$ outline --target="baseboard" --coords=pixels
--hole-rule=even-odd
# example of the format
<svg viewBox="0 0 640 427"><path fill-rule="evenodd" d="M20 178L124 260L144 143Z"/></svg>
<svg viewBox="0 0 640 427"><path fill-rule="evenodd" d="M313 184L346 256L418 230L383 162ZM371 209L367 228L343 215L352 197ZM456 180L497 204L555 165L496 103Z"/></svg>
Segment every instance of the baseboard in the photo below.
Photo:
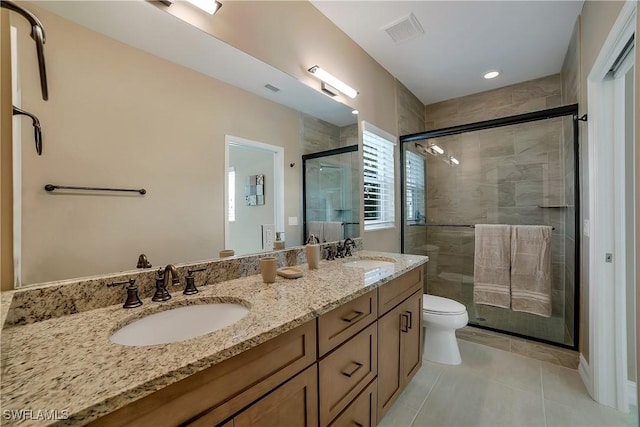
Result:
<svg viewBox="0 0 640 427"><path fill-rule="evenodd" d="M637 406L638 404L637 398L638 398L637 386L636 382L628 380L627 383L627 390L628 404L631 406Z"/></svg>
<svg viewBox="0 0 640 427"><path fill-rule="evenodd" d="M583 382L590 396L593 398L593 378L592 371L589 364L584 357L582 352L579 357L579 364L578 371Z"/></svg>

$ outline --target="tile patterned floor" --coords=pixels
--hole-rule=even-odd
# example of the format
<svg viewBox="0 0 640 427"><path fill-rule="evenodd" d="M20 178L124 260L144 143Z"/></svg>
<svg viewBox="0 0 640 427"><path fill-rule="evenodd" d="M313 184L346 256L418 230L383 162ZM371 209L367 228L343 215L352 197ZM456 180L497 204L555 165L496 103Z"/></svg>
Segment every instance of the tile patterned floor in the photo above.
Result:
<svg viewBox="0 0 640 427"><path fill-rule="evenodd" d="M472 342L458 340L463 362L460 366L450 366L424 361L423 366L379 425L387 427L458 426L539 426L545 427L560 426L638 426L637 408L626 414L598 404L590 398L576 370L567 368Z"/></svg>

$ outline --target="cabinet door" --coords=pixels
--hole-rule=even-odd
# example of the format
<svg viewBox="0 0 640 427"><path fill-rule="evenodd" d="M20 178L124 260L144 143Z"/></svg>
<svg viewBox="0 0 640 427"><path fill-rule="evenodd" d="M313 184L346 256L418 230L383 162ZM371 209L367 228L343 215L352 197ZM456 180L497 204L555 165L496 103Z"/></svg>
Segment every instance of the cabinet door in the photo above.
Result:
<svg viewBox="0 0 640 427"><path fill-rule="evenodd" d="M401 361L401 341L402 343L401 321L403 309L403 305L401 304L378 320L378 412L377 416L378 420L382 419L401 391L402 383L402 377L400 369Z"/></svg>
<svg viewBox="0 0 640 427"><path fill-rule="evenodd" d="M422 330L422 292L415 293L401 305L401 331L402 383L404 385L408 384L411 379L422 365L422 341L423 337Z"/></svg>
<svg viewBox="0 0 640 427"><path fill-rule="evenodd" d="M293 378L234 417L233 427L317 427L318 423L317 369L317 365L315 364Z"/></svg>

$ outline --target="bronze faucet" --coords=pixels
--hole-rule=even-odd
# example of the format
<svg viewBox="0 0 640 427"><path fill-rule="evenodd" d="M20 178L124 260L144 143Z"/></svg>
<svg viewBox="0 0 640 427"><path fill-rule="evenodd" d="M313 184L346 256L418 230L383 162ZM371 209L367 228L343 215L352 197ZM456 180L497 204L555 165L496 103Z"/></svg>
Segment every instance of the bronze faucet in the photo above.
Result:
<svg viewBox="0 0 640 427"><path fill-rule="evenodd" d="M156 290L154 296L152 297L152 301L157 302L162 302L167 301L172 298L169 292L167 288L169 284L169 275L172 275L171 284L177 284L180 282L176 268L172 264L168 264L163 271L162 268L159 269L156 278Z"/></svg>
<svg viewBox="0 0 640 427"><path fill-rule="evenodd" d="M151 268L152 266L147 257L145 254L140 254L138 260L137 264L137 268Z"/></svg>

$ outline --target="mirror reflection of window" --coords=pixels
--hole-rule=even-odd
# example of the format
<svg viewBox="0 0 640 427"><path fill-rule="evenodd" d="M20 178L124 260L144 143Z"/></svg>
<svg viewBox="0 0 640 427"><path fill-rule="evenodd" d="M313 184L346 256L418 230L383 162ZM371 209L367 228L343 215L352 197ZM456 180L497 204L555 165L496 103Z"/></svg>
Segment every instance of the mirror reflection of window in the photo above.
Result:
<svg viewBox="0 0 640 427"><path fill-rule="evenodd" d="M228 217L229 222L235 222L235 177L236 173L235 171L235 167L231 166L228 171L228 193L229 201L228 199L229 204Z"/></svg>
<svg viewBox="0 0 640 427"><path fill-rule="evenodd" d="M425 159L418 154L411 151L406 151L406 165L405 169L406 183L406 199L407 221L419 223L425 217Z"/></svg>

